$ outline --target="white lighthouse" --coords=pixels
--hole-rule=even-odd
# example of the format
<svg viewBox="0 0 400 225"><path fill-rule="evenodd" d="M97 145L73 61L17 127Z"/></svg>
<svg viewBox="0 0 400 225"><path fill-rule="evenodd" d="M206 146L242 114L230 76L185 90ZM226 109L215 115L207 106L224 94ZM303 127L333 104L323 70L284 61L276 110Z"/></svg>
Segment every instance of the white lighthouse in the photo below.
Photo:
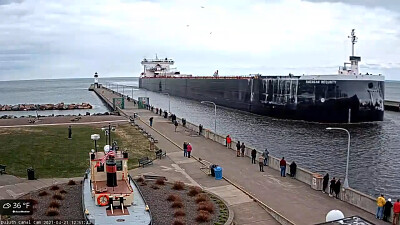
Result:
<svg viewBox="0 0 400 225"><path fill-rule="evenodd" d="M94 86L95 88L99 88L98 81L98 74L99 73L95 72L94 77Z"/></svg>

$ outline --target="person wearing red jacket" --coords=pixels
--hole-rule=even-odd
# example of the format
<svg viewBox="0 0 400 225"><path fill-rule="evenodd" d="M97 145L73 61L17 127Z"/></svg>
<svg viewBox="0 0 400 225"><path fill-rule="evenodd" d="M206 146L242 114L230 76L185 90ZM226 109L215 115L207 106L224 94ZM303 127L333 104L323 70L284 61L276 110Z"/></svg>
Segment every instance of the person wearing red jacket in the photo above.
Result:
<svg viewBox="0 0 400 225"><path fill-rule="evenodd" d="M399 221L400 211L400 199L396 199L398 200L394 203L393 210L394 215L393 216L393 225L398 225Z"/></svg>
<svg viewBox="0 0 400 225"><path fill-rule="evenodd" d="M286 162L283 156L282 159L280 161L281 175L281 177L286 177Z"/></svg>
<svg viewBox="0 0 400 225"><path fill-rule="evenodd" d="M192 148L192 147L190 143L188 143L187 146L187 155L189 159L191 154Z"/></svg>

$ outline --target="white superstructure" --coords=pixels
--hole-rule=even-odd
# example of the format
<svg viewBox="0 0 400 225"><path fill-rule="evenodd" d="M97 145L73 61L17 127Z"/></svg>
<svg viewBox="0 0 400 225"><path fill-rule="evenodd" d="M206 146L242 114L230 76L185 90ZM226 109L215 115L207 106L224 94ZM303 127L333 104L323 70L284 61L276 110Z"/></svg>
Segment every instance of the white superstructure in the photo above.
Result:
<svg viewBox="0 0 400 225"><path fill-rule="evenodd" d="M142 77L161 77L182 76L192 76L190 75L181 75L179 71L175 70L177 69L169 67L174 64L174 60L166 58L162 59L158 59L157 54L155 59L148 59L144 58L141 63L143 66L143 71L141 74Z"/></svg>

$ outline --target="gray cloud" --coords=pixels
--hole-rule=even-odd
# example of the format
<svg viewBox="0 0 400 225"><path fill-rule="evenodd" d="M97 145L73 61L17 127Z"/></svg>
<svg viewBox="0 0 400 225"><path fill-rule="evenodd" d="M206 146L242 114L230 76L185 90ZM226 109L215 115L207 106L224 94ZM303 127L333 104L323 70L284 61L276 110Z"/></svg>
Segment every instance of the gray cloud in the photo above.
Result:
<svg viewBox="0 0 400 225"><path fill-rule="evenodd" d="M0 5L6 5L14 3L20 3L24 1L22 0L0 0Z"/></svg>
<svg viewBox="0 0 400 225"><path fill-rule="evenodd" d="M302 0L305 1L316 3L320 3L324 2L331 3L342 3L352 5L356 5L368 7L373 8L381 8L392 11L399 12L400 14L400 1L398 0Z"/></svg>

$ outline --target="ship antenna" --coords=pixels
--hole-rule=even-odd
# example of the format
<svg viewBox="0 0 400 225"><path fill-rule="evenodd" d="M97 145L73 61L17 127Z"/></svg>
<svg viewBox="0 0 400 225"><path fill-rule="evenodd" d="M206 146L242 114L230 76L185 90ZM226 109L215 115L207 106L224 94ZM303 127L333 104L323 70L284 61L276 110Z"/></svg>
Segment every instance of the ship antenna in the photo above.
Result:
<svg viewBox="0 0 400 225"><path fill-rule="evenodd" d="M352 29L351 36L348 36L348 38L351 38L352 46L352 56L354 56L354 46L358 39L358 38L355 34L355 29Z"/></svg>

